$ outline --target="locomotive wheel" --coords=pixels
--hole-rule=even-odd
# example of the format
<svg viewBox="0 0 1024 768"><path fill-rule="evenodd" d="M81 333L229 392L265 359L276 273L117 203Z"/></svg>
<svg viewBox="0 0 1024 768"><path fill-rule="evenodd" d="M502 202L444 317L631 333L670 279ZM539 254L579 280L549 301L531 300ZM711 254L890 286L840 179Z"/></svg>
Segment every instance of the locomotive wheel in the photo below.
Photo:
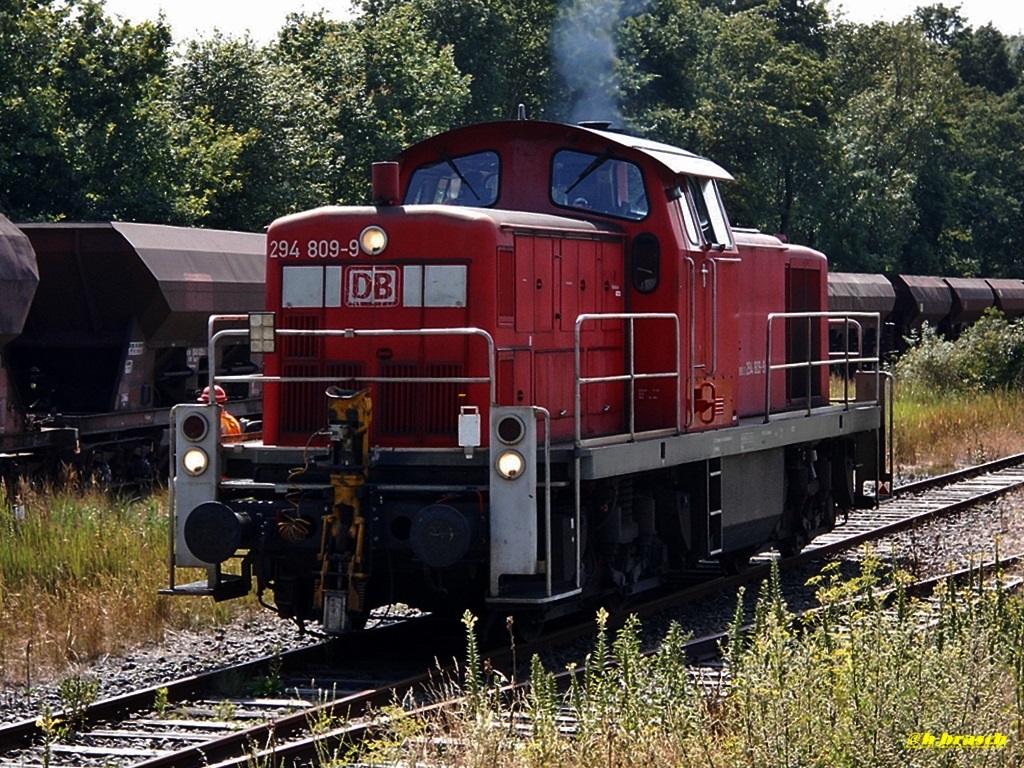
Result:
<svg viewBox="0 0 1024 768"><path fill-rule="evenodd" d="M756 548L746 548L723 556L720 562L725 573L731 575L736 575L743 572L749 567L751 558L756 552Z"/></svg>
<svg viewBox="0 0 1024 768"><path fill-rule="evenodd" d="M778 542L777 546L780 553L783 557L793 557L800 553L807 544L809 540L806 532L801 531Z"/></svg>

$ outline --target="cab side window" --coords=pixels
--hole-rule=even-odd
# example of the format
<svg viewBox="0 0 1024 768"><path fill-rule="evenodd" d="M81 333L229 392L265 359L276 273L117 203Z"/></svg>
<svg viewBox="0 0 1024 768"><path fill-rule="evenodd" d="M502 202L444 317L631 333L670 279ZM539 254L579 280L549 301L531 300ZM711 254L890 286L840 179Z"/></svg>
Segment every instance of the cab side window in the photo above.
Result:
<svg viewBox="0 0 1024 768"><path fill-rule="evenodd" d="M723 204L716 185L713 179L693 177L687 177L687 191L704 242L708 245L730 248L733 244Z"/></svg>
<svg viewBox="0 0 1024 768"><path fill-rule="evenodd" d="M646 218L649 212L649 204L640 168L633 163L611 158L606 155L597 155L562 149L554 155L551 178L551 199L556 205L572 209L591 212L637 221Z"/></svg>
<svg viewBox="0 0 1024 768"><path fill-rule="evenodd" d="M495 204L499 195L500 165L498 153L491 151L486 151L453 158L444 159L436 163L422 165L413 172L403 201L406 205L429 204L442 204L477 207L489 207Z"/></svg>

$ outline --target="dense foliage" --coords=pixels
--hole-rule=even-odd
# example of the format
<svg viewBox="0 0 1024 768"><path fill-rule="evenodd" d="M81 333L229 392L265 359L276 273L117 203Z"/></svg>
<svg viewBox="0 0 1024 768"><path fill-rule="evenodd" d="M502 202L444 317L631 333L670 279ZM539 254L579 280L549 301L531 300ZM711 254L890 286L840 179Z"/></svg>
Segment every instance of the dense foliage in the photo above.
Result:
<svg viewBox="0 0 1024 768"><path fill-rule="evenodd" d="M956 8L928 5L899 23L854 24L830 16L823 0L405 0L360 0L351 17L338 20L320 13L292 15L269 45L221 35L176 43L163 20L134 24L109 17L101 0L7 0L0 9L0 211L14 219L121 219L257 230L279 215L320 204L364 202L368 192L369 163L439 130L482 120L514 117L523 103L530 117L558 120L608 119L633 131L713 157L737 176L726 192L735 223L782 234L825 250L839 269L1024 277L1024 61L1019 38L1008 38L991 26L972 29Z"/></svg>
<svg viewBox="0 0 1024 768"><path fill-rule="evenodd" d="M917 333L910 339L910 347L895 363L896 376L901 385L932 393L940 397L956 394L1014 390L1024 387L1024 317L1008 321L997 310L991 310L976 323L968 327L958 339L950 340L942 337L929 327Z"/></svg>

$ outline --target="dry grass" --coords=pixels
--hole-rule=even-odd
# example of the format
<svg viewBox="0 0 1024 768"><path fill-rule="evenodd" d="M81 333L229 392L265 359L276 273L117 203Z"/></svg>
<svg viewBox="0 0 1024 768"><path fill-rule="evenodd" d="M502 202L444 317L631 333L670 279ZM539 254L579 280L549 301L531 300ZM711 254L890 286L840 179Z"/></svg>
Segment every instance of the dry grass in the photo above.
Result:
<svg viewBox="0 0 1024 768"><path fill-rule="evenodd" d="M897 385L895 408L896 434L896 463L899 470L907 474L937 474L975 463L992 460L1024 451L1024 392L1000 390L985 393L940 395L914 387Z"/></svg>
<svg viewBox="0 0 1024 768"><path fill-rule="evenodd" d="M84 493L67 488L26 492L18 510L0 498L0 684L23 684L64 675L79 664L163 637L164 630L221 623L240 610L252 610L252 602L227 606L196 598L166 598L156 594L167 582L166 496L159 495L140 500L113 500L97 492Z"/></svg>
<svg viewBox="0 0 1024 768"><path fill-rule="evenodd" d="M481 666L469 616L465 676L441 693L463 695L461 710L417 717L389 707L387 727L379 739L352 750L323 751L317 764L334 768L355 764L455 766L462 768L550 768L688 766L870 766L874 768L1018 767L1024 759L1022 705L1024 701L1024 603L995 590L941 589L938 600L915 603L901 590L902 579L882 579L879 558L865 552L860 576L847 580L827 567L816 583L823 609L815 621L799 621L782 599L777 570L760 592L750 631L744 631L745 613L738 607L726 652L730 674L728 697L710 696L680 665L684 636L675 624L652 657L640 654L639 623L631 618L613 640L599 611L596 646L566 694L557 692L552 675L534 657L529 688L507 697L501 689L508 680L490 666ZM971 747L933 748L944 736L970 739ZM895 586L895 598L889 610L882 610L878 590Z"/></svg>

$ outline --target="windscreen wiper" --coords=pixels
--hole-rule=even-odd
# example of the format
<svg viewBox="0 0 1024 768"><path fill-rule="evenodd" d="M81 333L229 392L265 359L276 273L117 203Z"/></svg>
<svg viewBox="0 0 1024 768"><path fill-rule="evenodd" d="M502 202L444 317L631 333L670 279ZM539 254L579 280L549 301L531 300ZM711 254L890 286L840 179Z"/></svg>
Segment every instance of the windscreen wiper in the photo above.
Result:
<svg viewBox="0 0 1024 768"><path fill-rule="evenodd" d="M595 171L608 160L611 152L607 151L601 155L597 156L581 173L571 185L565 189L565 194L568 196L574 188Z"/></svg>
<svg viewBox="0 0 1024 768"><path fill-rule="evenodd" d="M476 199L480 201L480 197L468 180L454 162L453 160L446 156L442 156L444 161L454 172L462 184L466 186Z"/></svg>

